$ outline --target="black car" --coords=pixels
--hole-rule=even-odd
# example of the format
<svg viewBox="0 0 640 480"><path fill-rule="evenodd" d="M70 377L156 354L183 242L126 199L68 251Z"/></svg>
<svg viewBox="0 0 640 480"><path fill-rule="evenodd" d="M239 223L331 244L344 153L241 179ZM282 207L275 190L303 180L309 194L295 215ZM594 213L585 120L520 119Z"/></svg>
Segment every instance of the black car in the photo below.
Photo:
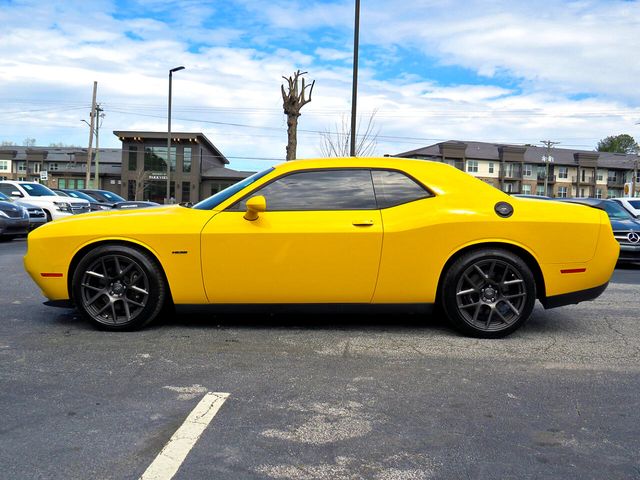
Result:
<svg viewBox="0 0 640 480"><path fill-rule="evenodd" d="M118 209L129 209L150 207L159 205L158 203L147 201L128 201L116 194L112 192L104 190L83 189L81 190L77 190L78 193L82 193L92 198L101 205L107 205L111 208Z"/></svg>
<svg viewBox="0 0 640 480"><path fill-rule="evenodd" d="M29 214L26 208L7 201L0 201L0 241L7 241L20 236L26 236L29 229Z"/></svg>
<svg viewBox="0 0 640 480"><path fill-rule="evenodd" d="M560 200L568 202L582 204L592 207L602 209L608 214L612 227L614 235L620 246L620 252L618 260L622 262L640 262L640 222L633 217L629 212L618 203L612 200L591 198L568 198Z"/></svg>

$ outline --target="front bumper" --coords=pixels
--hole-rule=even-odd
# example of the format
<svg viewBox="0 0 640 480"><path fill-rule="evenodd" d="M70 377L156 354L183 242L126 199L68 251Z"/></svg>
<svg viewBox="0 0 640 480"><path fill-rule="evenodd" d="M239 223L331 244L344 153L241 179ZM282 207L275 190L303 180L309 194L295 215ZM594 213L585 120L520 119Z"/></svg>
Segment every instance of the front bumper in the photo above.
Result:
<svg viewBox="0 0 640 480"><path fill-rule="evenodd" d="M620 247L620 253L617 261L640 261L640 244L634 245L626 245L622 244Z"/></svg>

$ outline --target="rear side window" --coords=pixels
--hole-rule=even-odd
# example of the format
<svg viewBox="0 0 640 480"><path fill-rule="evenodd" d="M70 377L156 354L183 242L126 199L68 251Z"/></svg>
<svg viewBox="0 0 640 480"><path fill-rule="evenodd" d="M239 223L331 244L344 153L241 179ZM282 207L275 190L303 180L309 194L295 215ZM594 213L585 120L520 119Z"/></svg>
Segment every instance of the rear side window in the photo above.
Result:
<svg viewBox="0 0 640 480"><path fill-rule="evenodd" d="M246 200L251 197L261 195L265 197L268 211L300 211L345 210L368 210L377 208L370 171L355 169L342 169L338 170L312 171L299 172L279 178L256 191L233 206L229 210L246 210Z"/></svg>
<svg viewBox="0 0 640 480"><path fill-rule="evenodd" d="M397 171L379 170L374 170L371 172L373 180L378 207L382 209L399 205L421 199L427 198L433 195L414 180L402 173Z"/></svg>

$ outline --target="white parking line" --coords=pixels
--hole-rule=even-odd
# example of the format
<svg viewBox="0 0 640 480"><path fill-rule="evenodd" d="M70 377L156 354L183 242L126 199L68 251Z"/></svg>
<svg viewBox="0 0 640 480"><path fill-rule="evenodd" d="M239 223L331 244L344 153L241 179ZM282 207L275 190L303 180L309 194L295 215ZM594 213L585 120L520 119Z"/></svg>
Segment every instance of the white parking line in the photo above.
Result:
<svg viewBox="0 0 640 480"><path fill-rule="evenodd" d="M192 411L184 422L171 438L156 458L149 466L139 480L170 480L177 472L186 457L227 398L230 393L220 393L208 392Z"/></svg>

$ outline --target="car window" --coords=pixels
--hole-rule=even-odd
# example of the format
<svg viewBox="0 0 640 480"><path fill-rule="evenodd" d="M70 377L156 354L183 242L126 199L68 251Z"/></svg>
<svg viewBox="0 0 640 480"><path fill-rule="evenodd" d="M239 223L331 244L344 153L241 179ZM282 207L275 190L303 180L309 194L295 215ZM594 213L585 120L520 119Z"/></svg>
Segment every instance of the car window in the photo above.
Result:
<svg viewBox="0 0 640 480"><path fill-rule="evenodd" d="M105 197L110 201L114 202L118 202L125 201L125 199L118 195L112 192L104 191L99 191L100 194Z"/></svg>
<svg viewBox="0 0 640 480"><path fill-rule="evenodd" d="M602 203L604 209L607 213L610 219L619 220L624 220L634 218L624 208L617 203L612 201L606 201Z"/></svg>
<svg viewBox="0 0 640 480"><path fill-rule="evenodd" d="M628 200L628 203L635 209L640 209L640 200Z"/></svg>
<svg viewBox="0 0 640 480"><path fill-rule="evenodd" d="M10 196L13 191L18 191L18 188L13 185L9 184L0 184L0 192L8 196Z"/></svg>
<svg viewBox="0 0 640 480"><path fill-rule="evenodd" d="M360 210L377 209L370 170L361 169L338 169L332 170L308 171L298 172L281 177L259 189L235 204L229 209L244 211L246 207L246 199L260 195L266 197L267 211Z"/></svg>
<svg viewBox="0 0 640 480"><path fill-rule="evenodd" d="M54 192L45 186L40 184L34 183L21 183L20 186L31 196L37 197L38 196L58 196Z"/></svg>
<svg viewBox="0 0 640 480"><path fill-rule="evenodd" d="M432 196L425 188L403 173L397 171L383 170L372 170L372 175L377 203L379 208L386 208L395 206Z"/></svg>
<svg viewBox="0 0 640 480"><path fill-rule="evenodd" d="M5 201L11 201L11 198L4 193L0 191L0 200ZM0 189L2 189L2 185L0 185Z"/></svg>

